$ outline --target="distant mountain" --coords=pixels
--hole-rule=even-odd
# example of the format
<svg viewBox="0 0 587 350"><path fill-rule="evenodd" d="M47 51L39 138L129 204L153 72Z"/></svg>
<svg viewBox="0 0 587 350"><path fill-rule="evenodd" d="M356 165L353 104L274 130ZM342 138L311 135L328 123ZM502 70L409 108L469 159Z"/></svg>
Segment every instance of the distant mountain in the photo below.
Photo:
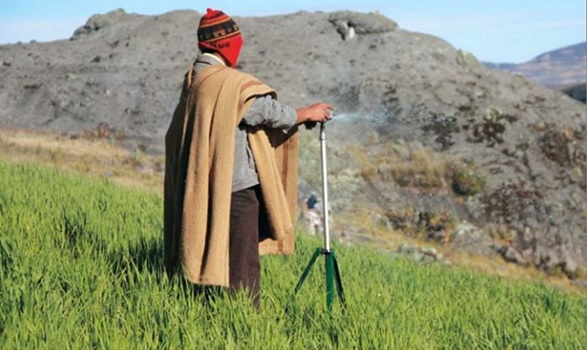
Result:
<svg viewBox="0 0 587 350"><path fill-rule="evenodd" d="M521 75L530 80L538 82L548 87L557 88L569 86L587 81L587 41L544 53L529 61L521 64L505 63L494 63L484 62L485 67L496 70L501 70Z"/></svg>

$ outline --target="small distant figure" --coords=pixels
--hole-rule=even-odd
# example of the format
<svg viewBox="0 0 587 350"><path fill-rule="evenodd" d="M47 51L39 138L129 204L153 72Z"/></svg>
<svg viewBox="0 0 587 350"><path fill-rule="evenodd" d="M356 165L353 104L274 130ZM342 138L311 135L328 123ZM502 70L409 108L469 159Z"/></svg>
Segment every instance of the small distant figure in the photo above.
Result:
<svg viewBox="0 0 587 350"><path fill-rule="evenodd" d="M305 201L306 206L306 210L302 214L301 220L303 225L303 230L310 235L315 235L318 233L324 233L323 213L323 209L320 202L317 197L313 192Z"/></svg>
<svg viewBox="0 0 587 350"><path fill-rule="evenodd" d="M307 208L308 209L310 210L315 209L316 205L318 202L318 200L315 194L311 194L309 198L308 198L306 202Z"/></svg>

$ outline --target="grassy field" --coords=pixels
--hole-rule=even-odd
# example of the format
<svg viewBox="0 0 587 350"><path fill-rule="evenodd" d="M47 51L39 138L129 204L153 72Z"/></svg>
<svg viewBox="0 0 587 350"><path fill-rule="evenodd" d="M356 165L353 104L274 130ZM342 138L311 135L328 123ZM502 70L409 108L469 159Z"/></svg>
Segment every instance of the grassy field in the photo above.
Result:
<svg viewBox="0 0 587 350"><path fill-rule="evenodd" d="M452 268L439 264L419 265L364 247L335 246L348 302L344 312L337 300L331 315L326 311L323 263L316 265L297 297L292 297L294 286L320 240L299 234L296 255L289 257L263 257L261 309L255 311L244 298L231 299L221 296L207 301L180 279L168 280L162 269L162 200L160 194L117 186L107 181L92 180L32 166L8 164L0 161L0 349L72 348L143 349L418 349L585 349L587 336L586 304L585 295L572 294L537 283L519 282L481 275L463 268Z"/></svg>

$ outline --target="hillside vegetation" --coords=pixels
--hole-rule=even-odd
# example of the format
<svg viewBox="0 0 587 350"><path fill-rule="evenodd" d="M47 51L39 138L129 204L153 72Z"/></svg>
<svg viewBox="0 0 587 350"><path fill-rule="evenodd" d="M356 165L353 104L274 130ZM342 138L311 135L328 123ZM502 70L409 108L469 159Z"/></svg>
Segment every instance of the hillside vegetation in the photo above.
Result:
<svg viewBox="0 0 587 350"><path fill-rule="evenodd" d="M331 316L326 309L322 266L318 263L297 297L292 299L293 288L312 252L321 242L298 233L297 254L290 257L264 257L262 275L263 295L260 309L256 311L242 298L228 299L220 295L207 301L180 279L167 280L162 267L162 200L160 195L119 187L106 180L93 180L35 166L11 164L0 161L0 301L0 349L40 348L134 348L293 349L364 348L387 349L483 348L580 349L586 344L585 297L549 288L537 283L514 282L478 275L468 270L436 264L422 266L364 247L349 248L335 245L347 298L347 309L336 303Z"/></svg>

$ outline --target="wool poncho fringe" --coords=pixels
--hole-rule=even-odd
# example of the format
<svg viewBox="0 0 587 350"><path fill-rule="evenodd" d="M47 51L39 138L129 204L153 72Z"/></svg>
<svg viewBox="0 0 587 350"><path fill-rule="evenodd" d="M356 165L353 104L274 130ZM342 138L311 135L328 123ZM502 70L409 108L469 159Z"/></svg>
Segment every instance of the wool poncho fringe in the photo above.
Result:
<svg viewBox="0 0 587 350"><path fill-rule="evenodd" d="M165 138L166 150L166 162L164 186L164 262L169 276L182 267L188 280L197 284L208 285L229 286L229 219L236 129L256 96L271 94L275 96L274 90L249 75L221 65L207 67L192 79L193 69L189 70L185 77L181 96ZM298 142L297 127L285 133L281 130L257 128L248 132L248 140L254 157L271 230L270 238L260 243L260 254L294 253L294 227L297 193L297 150Z"/></svg>

